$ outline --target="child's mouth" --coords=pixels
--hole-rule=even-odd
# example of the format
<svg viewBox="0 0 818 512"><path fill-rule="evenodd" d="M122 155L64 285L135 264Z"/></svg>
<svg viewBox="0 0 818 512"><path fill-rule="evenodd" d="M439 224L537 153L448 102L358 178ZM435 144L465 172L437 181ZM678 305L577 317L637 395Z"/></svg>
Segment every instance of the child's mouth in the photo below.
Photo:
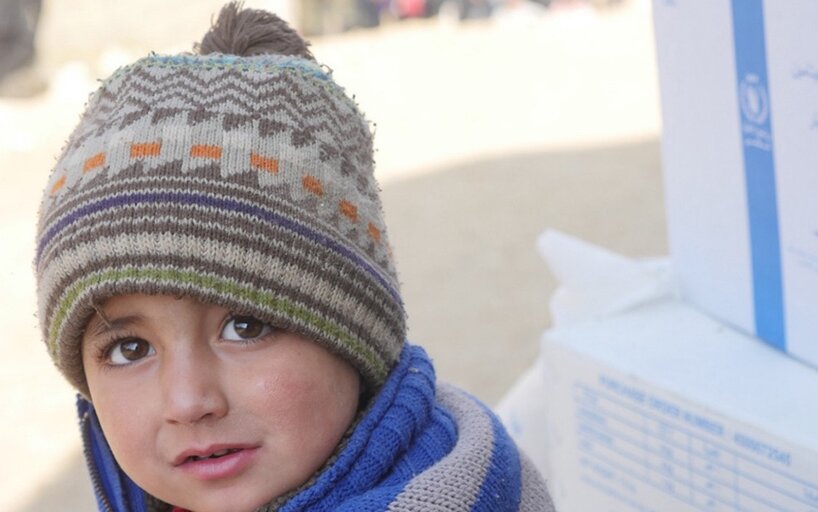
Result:
<svg viewBox="0 0 818 512"><path fill-rule="evenodd" d="M194 462L209 459L214 459L222 457L230 454L235 453L242 450L239 448L232 449L226 449L217 451L209 455L203 456L192 455L187 457L183 463Z"/></svg>
<svg viewBox="0 0 818 512"><path fill-rule="evenodd" d="M187 474L201 480L213 480L236 477L254 464L260 451L259 446L253 445L237 446L227 448L217 447L201 450L192 450L179 455L173 463L177 468Z"/></svg>

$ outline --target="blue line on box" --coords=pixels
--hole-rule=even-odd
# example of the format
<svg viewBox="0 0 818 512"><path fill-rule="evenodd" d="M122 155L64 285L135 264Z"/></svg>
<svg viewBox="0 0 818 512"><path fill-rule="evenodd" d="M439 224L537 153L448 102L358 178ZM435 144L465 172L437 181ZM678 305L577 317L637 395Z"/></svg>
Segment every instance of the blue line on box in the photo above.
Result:
<svg viewBox="0 0 818 512"><path fill-rule="evenodd" d="M786 350L786 341L779 227L770 101L767 73L767 63L762 0L732 0L732 13L741 132L749 221L750 247L753 283L753 300L756 335L781 350Z"/></svg>

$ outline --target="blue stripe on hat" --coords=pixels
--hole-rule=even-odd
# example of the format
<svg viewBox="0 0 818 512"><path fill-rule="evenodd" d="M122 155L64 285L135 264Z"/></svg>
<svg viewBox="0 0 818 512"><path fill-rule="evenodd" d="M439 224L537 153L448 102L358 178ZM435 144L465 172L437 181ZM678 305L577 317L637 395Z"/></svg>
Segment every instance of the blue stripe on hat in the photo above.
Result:
<svg viewBox="0 0 818 512"><path fill-rule="evenodd" d="M221 210L249 215L269 223L286 228L326 247L348 259L373 277L391 296L398 304L402 303L399 293L379 272L376 268L350 248L319 232L280 214L255 205L229 199L188 192L145 192L143 193L130 193L108 197L92 203L84 205L65 215L43 234L38 243L36 254L36 264L39 265L45 247L62 231L84 217L112 208L144 204L169 203L204 206Z"/></svg>

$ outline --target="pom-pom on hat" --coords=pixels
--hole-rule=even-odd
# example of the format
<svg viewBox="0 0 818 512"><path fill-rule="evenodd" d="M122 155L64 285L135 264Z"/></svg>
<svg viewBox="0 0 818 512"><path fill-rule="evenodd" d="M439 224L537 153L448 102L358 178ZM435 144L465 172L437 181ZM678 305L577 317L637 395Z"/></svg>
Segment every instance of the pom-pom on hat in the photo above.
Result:
<svg viewBox="0 0 818 512"><path fill-rule="evenodd" d="M372 136L366 119L328 71L315 62L305 42L277 16L233 3L226 5L194 55L148 56L115 72L90 98L87 108L56 163L41 204L35 265L41 329L54 363L80 392L89 396L80 354L83 330L96 307L112 296L137 293L185 295L260 319L311 338L354 364L371 390L380 386L398 357L405 339L405 316L373 171Z"/></svg>

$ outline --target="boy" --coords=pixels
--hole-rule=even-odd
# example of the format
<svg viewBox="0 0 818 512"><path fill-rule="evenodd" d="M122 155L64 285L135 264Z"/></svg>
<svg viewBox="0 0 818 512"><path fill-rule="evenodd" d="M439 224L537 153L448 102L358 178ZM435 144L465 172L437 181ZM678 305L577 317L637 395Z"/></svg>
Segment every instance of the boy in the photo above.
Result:
<svg viewBox="0 0 818 512"><path fill-rule="evenodd" d="M326 70L316 64L304 41L275 15L228 4L193 55L149 56L114 73L93 96L56 165L42 203L36 259L40 321L53 361L80 393L79 410L87 457L100 511L188 510L192 512L330 510L554 510L541 479L485 406L456 389L436 383L432 364L421 348L405 343L405 317L373 175L372 140L367 121Z"/></svg>

